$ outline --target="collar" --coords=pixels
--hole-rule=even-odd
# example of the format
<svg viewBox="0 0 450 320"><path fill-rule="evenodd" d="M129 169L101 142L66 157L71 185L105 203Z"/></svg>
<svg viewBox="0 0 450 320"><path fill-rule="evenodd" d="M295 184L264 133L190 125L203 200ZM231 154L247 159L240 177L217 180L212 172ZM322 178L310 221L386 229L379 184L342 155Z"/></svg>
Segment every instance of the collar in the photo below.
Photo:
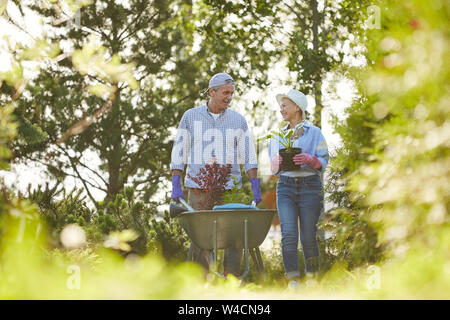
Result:
<svg viewBox="0 0 450 320"><path fill-rule="evenodd" d="M305 133L311 126L311 124L305 121L305 122L303 126L303 128L305 129ZM282 128L283 131L287 130L289 126L289 124L288 124L283 127Z"/></svg>
<svg viewBox="0 0 450 320"><path fill-rule="evenodd" d="M203 107L203 108L206 113L206 114L210 115L208 114L213 114L208 107L206 103L205 103ZM228 109L227 109L222 112L218 114L220 115L224 115Z"/></svg>

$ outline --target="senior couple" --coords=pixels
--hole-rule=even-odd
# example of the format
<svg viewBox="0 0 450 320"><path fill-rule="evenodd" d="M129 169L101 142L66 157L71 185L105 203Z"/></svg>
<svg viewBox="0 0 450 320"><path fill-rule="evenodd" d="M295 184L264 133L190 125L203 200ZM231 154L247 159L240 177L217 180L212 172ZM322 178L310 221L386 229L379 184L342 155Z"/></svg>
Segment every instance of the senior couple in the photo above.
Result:
<svg viewBox="0 0 450 320"><path fill-rule="evenodd" d="M294 170L283 168L283 160L278 151L284 147L277 138L271 138L269 145L269 157L272 173L279 176L277 187L277 204L282 236L282 255L285 272L290 287L297 287L300 274L297 252L300 225L300 238L308 276L316 276L318 271L318 261L319 251L316 236L316 225L319 219L323 203L322 185L320 176L328 161L328 151L324 137L319 129L306 121L307 100L304 94L293 89L285 94L276 95L282 118L287 124L282 130L295 129L293 147L301 148L302 152L294 156L292 160L297 165ZM182 117L174 143L171 166L172 174L172 192L171 197L175 202L185 198L181 184L181 176L187 164L184 186L187 191L189 204L196 210L207 210L200 205L205 195L190 177L195 177L201 168L212 159L222 164L231 164L231 176L241 181L240 163L244 169L250 180L255 203L261 202L260 181L257 177L257 157L245 118L239 113L229 108L235 89L235 80L227 73L217 73L210 79L208 91L209 99L204 105L187 110ZM240 274L241 249L231 248L225 250L224 259L224 273ZM194 260L208 269L209 253L194 247ZM231 178L227 188L232 189Z"/></svg>

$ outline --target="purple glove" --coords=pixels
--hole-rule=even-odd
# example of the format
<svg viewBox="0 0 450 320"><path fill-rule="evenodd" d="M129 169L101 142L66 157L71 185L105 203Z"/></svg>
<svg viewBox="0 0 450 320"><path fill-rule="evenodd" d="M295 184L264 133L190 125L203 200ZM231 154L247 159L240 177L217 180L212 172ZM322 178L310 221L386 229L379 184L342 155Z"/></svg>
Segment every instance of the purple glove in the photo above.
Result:
<svg viewBox="0 0 450 320"><path fill-rule="evenodd" d="M172 176L172 192L171 197L174 201L179 202L179 200L177 199L181 198L185 199L184 196L181 186L181 176L177 174L173 175Z"/></svg>
<svg viewBox="0 0 450 320"><path fill-rule="evenodd" d="M250 180L253 193L253 196L254 200L256 203L257 204L262 201L260 187L260 179L258 178L251 178Z"/></svg>
<svg viewBox="0 0 450 320"><path fill-rule="evenodd" d="M296 165L300 165L304 164L308 165L313 168L319 170L321 169L322 165L318 158L312 155L305 153L301 153L296 155L293 157L293 160Z"/></svg>

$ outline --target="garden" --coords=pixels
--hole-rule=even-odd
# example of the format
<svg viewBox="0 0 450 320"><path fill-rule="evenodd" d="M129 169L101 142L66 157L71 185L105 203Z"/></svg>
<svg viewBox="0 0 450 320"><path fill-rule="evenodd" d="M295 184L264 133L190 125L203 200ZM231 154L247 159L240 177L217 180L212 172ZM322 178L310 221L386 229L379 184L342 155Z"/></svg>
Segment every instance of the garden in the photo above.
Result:
<svg viewBox="0 0 450 320"><path fill-rule="evenodd" d="M122 0L2 0L0 10L0 299L149 299L153 300L230 299L272 300L309 299L450 299L450 122L450 75L445 61L450 61L450 2L441 0L379 1L177 0L166 1ZM178 219L170 214L170 163L175 131L185 111L206 102L202 94L213 74L226 71L237 81L232 107L244 115L255 138L263 199L258 209L273 209L277 178L267 172L267 137L279 135L290 149L290 133L282 137L279 111L273 92L289 86L306 93L311 103L309 122L326 131L329 144L330 160L323 176L325 204L319 223L319 274L316 282L301 274L300 289L289 291L284 273L280 238L268 239L260 249L265 273L260 273L254 259L249 259L249 274L244 278L206 273L199 264L187 261L191 240ZM225 203L250 203L253 196L249 178L243 174L242 186L224 190L224 181L211 186L212 165L197 181L210 189L209 206ZM22 174L38 167L42 175L31 180ZM223 168L213 174L230 182L229 171ZM350 100L343 99L342 83L349 87ZM300 271L306 265L299 245ZM344 101L341 114L335 110ZM224 253L218 252L219 267ZM271 233L280 227L272 224Z"/></svg>

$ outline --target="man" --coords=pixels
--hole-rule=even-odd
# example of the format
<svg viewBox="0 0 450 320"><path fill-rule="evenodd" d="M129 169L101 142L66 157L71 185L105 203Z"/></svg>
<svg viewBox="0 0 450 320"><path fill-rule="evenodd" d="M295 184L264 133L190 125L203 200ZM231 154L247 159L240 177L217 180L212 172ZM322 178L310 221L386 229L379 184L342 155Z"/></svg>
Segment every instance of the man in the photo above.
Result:
<svg viewBox="0 0 450 320"><path fill-rule="evenodd" d="M184 194L181 187L181 175L187 163L187 172L185 180L185 186L188 191L188 202L195 210L210 209L201 207L202 200L205 196L205 192L193 192L200 187L188 176L195 177L206 163L215 161L221 164L231 164L231 177L237 178L241 187L241 180L240 163L244 163L244 168L250 180L255 203L261 202L260 181L257 177L257 159L255 149L249 133L247 122L241 114L228 108L232 100L235 87L235 81L231 76L225 73L217 73L210 79L208 91L209 101L204 105L187 110L182 117L173 146L171 166L172 174L172 191L171 198L178 202L180 197L184 199ZM240 271L240 261L242 251L235 248L225 249L224 266L224 272L238 275ZM208 269L209 254L193 245L194 260ZM227 185L226 189L230 189L234 186L231 178Z"/></svg>

